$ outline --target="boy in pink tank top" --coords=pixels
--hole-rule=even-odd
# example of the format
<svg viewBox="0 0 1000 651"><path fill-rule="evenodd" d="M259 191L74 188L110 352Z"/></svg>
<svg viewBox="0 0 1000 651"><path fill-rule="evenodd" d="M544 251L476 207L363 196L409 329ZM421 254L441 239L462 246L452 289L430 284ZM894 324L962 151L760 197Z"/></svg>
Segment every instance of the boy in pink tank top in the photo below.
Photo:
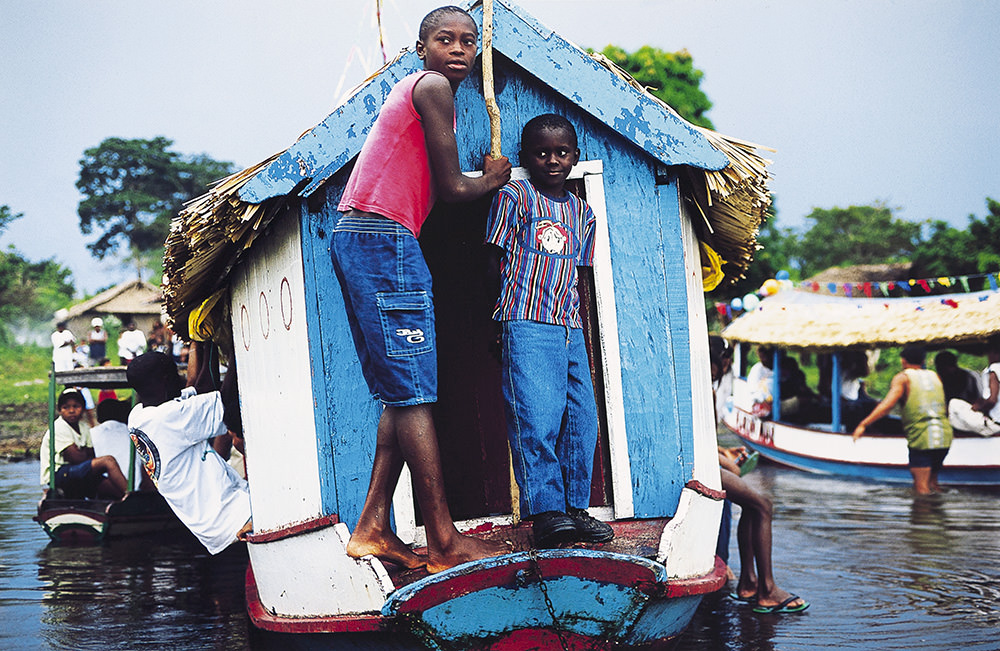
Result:
<svg viewBox="0 0 1000 651"><path fill-rule="evenodd" d="M368 493L346 551L357 559L368 554L410 568L426 565L430 573L504 552L506 548L458 533L445 499L441 466L431 407L437 398L437 370L431 278L416 238L437 196L451 202L471 201L499 188L509 180L511 167L506 158L484 157L482 177L469 179L460 172L455 131L454 92L471 70L477 52L478 28L470 15L456 6L434 9L421 22L416 49L425 69L404 78L392 89L360 153L338 208L344 214L333 230L331 251L362 369L371 392L385 405L377 430L377 444ZM411 470L416 495L425 523L428 557L418 556L393 533L390 524L391 498L405 461Z"/></svg>

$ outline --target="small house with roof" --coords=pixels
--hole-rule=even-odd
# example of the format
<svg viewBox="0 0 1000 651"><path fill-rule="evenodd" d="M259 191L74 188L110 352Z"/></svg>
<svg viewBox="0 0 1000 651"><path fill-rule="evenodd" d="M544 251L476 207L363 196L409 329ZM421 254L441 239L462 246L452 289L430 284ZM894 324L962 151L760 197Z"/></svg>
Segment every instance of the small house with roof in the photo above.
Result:
<svg viewBox="0 0 1000 651"><path fill-rule="evenodd" d="M102 318L115 317L124 324L130 319L135 321L137 329L148 334L152 329L153 324L162 321L163 297L160 288L140 279L120 283L88 299L70 307L66 313L57 315L57 320L66 321L69 329L80 341L86 341L87 334L91 329L91 323L94 317Z"/></svg>
<svg viewBox="0 0 1000 651"><path fill-rule="evenodd" d="M719 486L702 275L704 249L719 253L726 275L740 277L754 254L756 233L768 205L766 162L753 145L692 126L600 55L589 55L506 0L496 0L493 39L496 97L502 113L501 147L523 179L517 155L522 124L538 114L553 112L567 117L577 128L581 156L569 183L592 207L598 219L595 263L579 284L601 426L590 504L606 519L680 518ZM328 248L339 200L357 154L393 84L422 66L412 48L371 77L334 111L284 151L219 183L175 219L165 255L165 301L175 330L183 334L206 311L199 306L212 299L223 317L214 339L231 344L239 371L255 531L250 554L256 570L267 565L267 557L305 548L301 532L319 537L332 522L355 523L366 494L380 405L370 397L359 366ZM483 240L490 196L474 203L450 205L438 201L419 238L434 279L440 385L435 414L449 505L454 518L467 526L512 514L511 486L498 361L490 354L492 304L482 280ZM354 570L328 567L334 559L298 556L302 589L273 584L258 572L257 587L266 607L295 617L331 612L329 594L310 577ZM460 163L474 175L491 138L478 70L462 83L455 97ZM694 576L712 569L719 509L713 505L688 519L674 539L699 542L700 552L671 555L665 562L673 576ZM404 471L394 508L395 527L404 540L420 539L420 522ZM381 607L379 580L356 578L359 591L376 594L367 608ZM477 22L483 18L478 3L470 10Z"/></svg>

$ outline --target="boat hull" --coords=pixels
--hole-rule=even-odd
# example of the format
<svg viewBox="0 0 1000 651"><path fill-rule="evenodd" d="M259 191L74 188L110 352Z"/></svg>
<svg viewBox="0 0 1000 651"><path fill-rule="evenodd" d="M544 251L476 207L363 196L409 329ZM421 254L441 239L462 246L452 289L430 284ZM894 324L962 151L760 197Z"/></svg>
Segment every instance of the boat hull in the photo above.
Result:
<svg viewBox="0 0 1000 651"><path fill-rule="evenodd" d="M870 431L856 442L849 432L838 432L758 419L746 409L734 406L726 411L724 424L746 444L771 461L808 472L895 483L912 483L912 477L908 468L908 451L905 436L884 435ZM986 438L956 434L939 476L940 483L950 485L1000 486L1000 437Z"/></svg>
<svg viewBox="0 0 1000 651"><path fill-rule="evenodd" d="M688 624L703 595L718 589L725 582L725 567L718 559L711 573L690 579L667 579L665 566L645 558L583 549L569 549L517 553L465 565L416 581L392 593L379 613L329 617L283 618L269 614L259 601L252 566L247 570L247 607L255 625L268 631L292 633L332 633L357 641L367 640L371 648L498 650L544 648L586 649L618 646L651 649L669 648Z"/></svg>
<svg viewBox="0 0 1000 651"><path fill-rule="evenodd" d="M37 513L33 519L39 523L53 543L65 545L80 545L97 544L107 539L145 535L180 530L183 526L160 495L154 492L134 492L119 500L43 498L39 503Z"/></svg>

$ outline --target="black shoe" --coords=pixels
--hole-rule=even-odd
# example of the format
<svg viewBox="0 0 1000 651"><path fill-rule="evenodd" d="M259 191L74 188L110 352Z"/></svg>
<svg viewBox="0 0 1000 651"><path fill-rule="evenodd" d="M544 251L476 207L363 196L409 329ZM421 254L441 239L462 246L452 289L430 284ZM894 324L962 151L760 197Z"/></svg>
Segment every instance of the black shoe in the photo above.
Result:
<svg viewBox="0 0 1000 651"><path fill-rule="evenodd" d="M547 511L532 516L532 530L536 548L550 548L575 539L578 535L578 528L574 520L564 513L557 511Z"/></svg>
<svg viewBox="0 0 1000 651"><path fill-rule="evenodd" d="M575 540L580 542L595 543L600 543L607 542L613 539L615 534L611 526L594 518L584 509L579 509L571 507L568 510L568 515L575 527L576 531Z"/></svg>

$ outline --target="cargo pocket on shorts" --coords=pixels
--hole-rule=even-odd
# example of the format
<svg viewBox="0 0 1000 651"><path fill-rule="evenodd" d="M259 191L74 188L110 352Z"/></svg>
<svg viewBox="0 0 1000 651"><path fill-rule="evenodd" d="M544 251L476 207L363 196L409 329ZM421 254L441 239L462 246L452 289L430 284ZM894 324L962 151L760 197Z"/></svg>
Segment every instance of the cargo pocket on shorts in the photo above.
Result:
<svg viewBox="0 0 1000 651"><path fill-rule="evenodd" d="M433 351L434 328L431 298L426 291L412 291L408 292L378 292L376 296L380 319L388 357L401 357L412 356Z"/></svg>

